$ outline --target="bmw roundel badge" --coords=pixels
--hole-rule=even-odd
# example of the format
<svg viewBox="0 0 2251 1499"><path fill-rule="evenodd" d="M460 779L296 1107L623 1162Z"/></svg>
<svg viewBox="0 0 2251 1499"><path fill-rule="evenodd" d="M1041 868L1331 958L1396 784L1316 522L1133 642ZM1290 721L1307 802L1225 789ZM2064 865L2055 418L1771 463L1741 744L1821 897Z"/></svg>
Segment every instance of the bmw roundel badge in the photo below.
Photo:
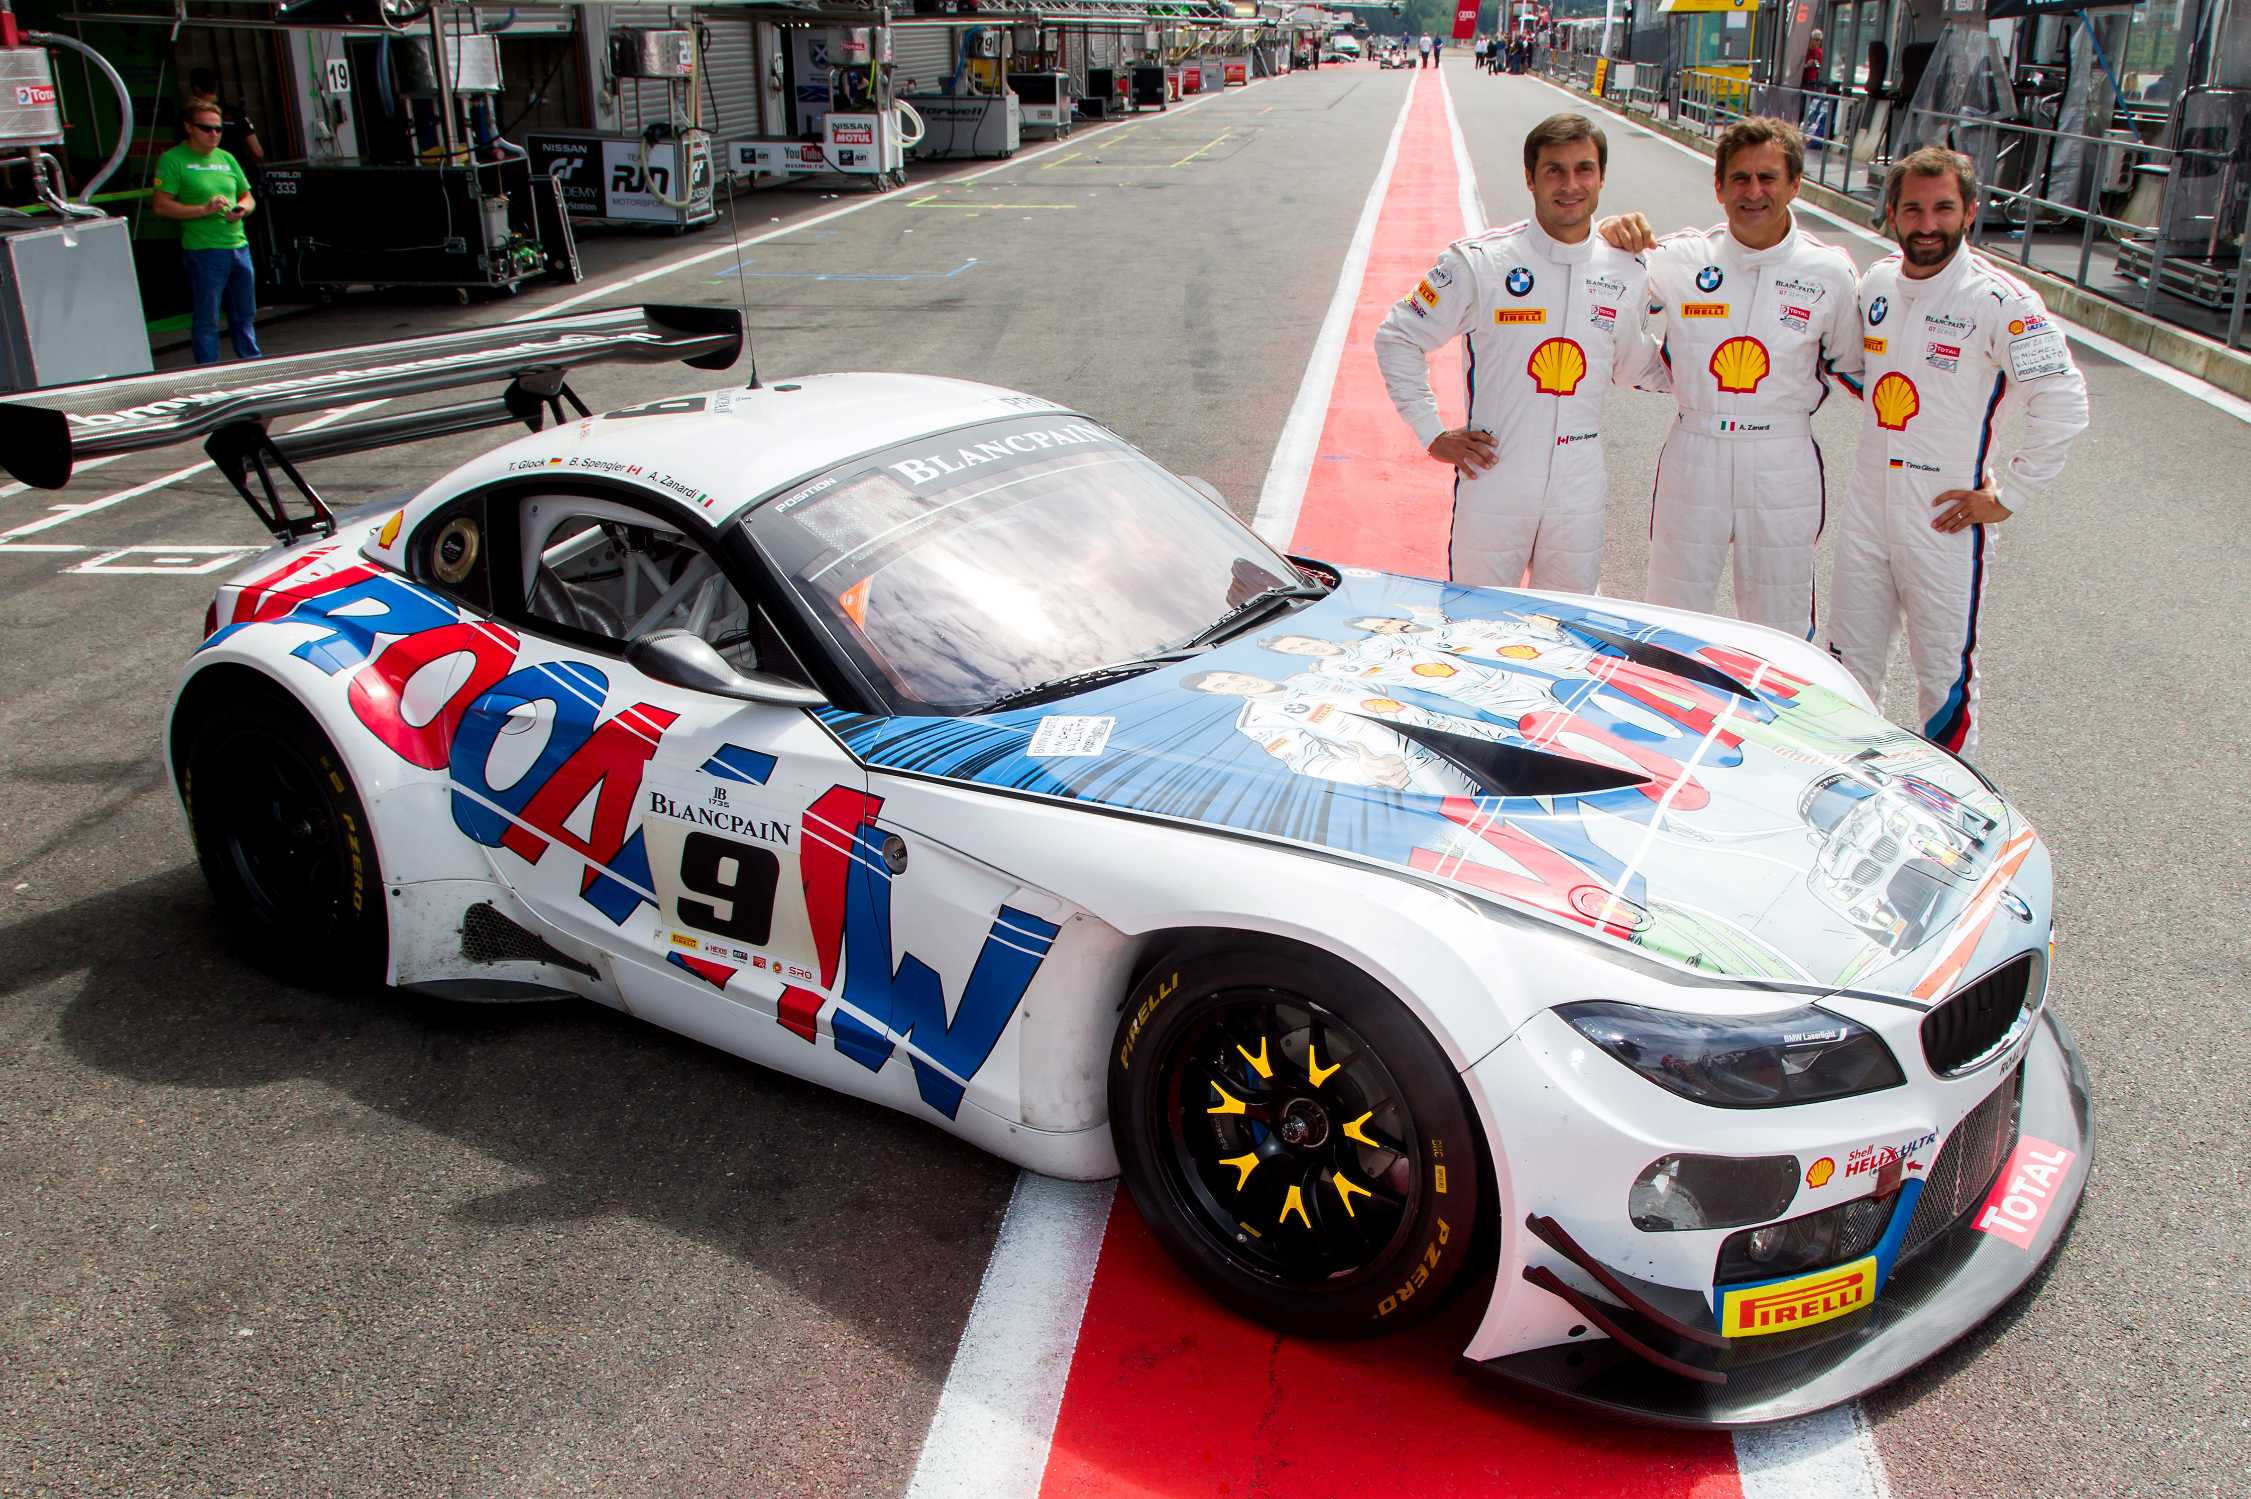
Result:
<svg viewBox="0 0 2251 1499"><path fill-rule="evenodd" d="M1871 326L1880 325L1884 320L1888 312L1888 298L1880 295L1869 304L1867 311L1867 321Z"/></svg>
<svg viewBox="0 0 2251 1499"><path fill-rule="evenodd" d="M1510 269L1505 281L1506 288L1513 296L1520 297L1527 296L1534 286L1534 275L1522 265Z"/></svg>
<svg viewBox="0 0 2251 1499"><path fill-rule="evenodd" d="M1717 290L1723 282L1723 273L1717 265L1707 265L1698 272L1695 278L1695 284L1699 291L1709 293Z"/></svg>

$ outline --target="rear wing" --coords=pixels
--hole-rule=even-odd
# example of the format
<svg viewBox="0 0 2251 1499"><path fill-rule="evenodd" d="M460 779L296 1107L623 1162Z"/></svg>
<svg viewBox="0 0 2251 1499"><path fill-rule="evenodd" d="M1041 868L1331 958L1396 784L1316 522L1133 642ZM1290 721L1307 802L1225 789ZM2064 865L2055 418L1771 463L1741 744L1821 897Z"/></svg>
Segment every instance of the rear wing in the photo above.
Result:
<svg viewBox="0 0 2251 1499"><path fill-rule="evenodd" d="M607 361L680 362L699 369L724 369L738 360L744 341L742 314L735 309L655 305L609 309L301 355L53 387L0 403L0 468L32 488L60 489L83 458L151 449L204 438L206 453L273 533L284 540L334 532L334 518L292 461L339 455L520 422L533 431L566 418L565 403L580 417L591 413L563 379L573 367ZM266 423L277 417L453 388L507 382L497 397L345 421L304 433L270 434ZM288 515L275 481L278 472L311 507L311 515Z"/></svg>

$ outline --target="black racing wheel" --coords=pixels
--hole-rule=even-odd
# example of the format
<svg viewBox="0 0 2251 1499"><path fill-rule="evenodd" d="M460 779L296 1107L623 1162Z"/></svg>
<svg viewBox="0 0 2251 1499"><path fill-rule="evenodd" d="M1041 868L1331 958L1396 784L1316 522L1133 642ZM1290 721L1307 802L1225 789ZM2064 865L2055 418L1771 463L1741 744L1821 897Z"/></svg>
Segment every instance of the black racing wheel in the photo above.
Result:
<svg viewBox="0 0 2251 1499"><path fill-rule="evenodd" d="M1479 1148L1468 1101L1442 1049L1407 1009L1364 974L1297 949L1247 946L1169 958L1150 969L1128 998L1109 1062L1109 1111L1124 1178L1144 1218L1177 1261L1230 1307L1291 1333L1330 1337L1363 1336L1401 1328L1429 1316L1471 1267L1482 1189Z"/></svg>
<svg viewBox="0 0 2251 1499"><path fill-rule="evenodd" d="M384 885L364 808L333 745L298 708L276 700L252 699L212 705L190 729L181 757L182 791L198 858L225 921L241 947L264 966L293 979L333 985L381 980L386 952Z"/></svg>

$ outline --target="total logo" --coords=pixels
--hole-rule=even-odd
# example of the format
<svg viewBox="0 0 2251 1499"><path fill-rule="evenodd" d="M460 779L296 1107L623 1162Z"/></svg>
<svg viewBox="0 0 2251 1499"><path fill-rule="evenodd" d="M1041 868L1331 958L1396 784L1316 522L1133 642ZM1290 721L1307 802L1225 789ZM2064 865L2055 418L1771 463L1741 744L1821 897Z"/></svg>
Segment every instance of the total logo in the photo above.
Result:
<svg viewBox="0 0 2251 1499"><path fill-rule="evenodd" d="M2036 1137L2026 1136L2021 1139L1981 1208L1973 1226L1979 1231L1992 1235L2029 1250L2053 1202L2055 1191L2065 1181L2077 1152Z"/></svg>

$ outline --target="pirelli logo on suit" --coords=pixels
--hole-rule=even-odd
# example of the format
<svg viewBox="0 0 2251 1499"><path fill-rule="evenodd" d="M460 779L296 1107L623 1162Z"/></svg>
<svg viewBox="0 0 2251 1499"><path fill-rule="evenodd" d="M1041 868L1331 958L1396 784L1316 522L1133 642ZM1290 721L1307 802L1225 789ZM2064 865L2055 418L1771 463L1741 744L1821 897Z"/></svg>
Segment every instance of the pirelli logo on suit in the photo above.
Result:
<svg viewBox="0 0 2251 1499"><path fill-rule="evenodd" d="M1727 319L1730 315L1730 304L1723 302L1687 302L1681 305L1680 314L1683 319Z"/></svg>
<svg viewBox="0 0 2251 1499"><path fill-rule="evenodd" d="M1546 308L1499 308L1494 310L1494 323L1499 326L1532 326L1545 325L1547 318Z"/></svg>

